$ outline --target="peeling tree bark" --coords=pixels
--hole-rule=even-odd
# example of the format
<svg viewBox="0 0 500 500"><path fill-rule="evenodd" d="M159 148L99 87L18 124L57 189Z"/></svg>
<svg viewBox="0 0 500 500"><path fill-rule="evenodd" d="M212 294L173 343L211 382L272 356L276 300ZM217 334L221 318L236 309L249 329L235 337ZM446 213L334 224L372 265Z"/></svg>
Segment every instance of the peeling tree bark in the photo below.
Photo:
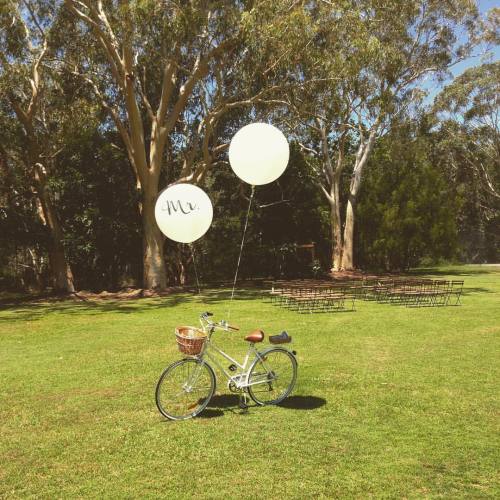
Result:
<svg viewBox="0 0 500 500"><path fill-rule="evenodd" d="M336 175L332 183L330 207L331 211L332 248L332 271L337 271L341 269L342 261L342 254L343 250L342 239L341 214L340 209L340 199L339 180Z"/></svg>
<svg viewBox="0 0 500 500"><path fill-rule="evenodd" d="M334 164L330 155L328 136L326 127L322 120L317 119L318 131L320 132L324 182L326 182L326 188L321 182L320 186L330 205L330 219L332 244L331 247L331 271L335 272L341 270L342 266L343 247L340 193L340 186L341 176L344 166L344 149L346 137L346 131L344 130L340 137L338 151L336 160Z"/></svg>
<svg viewBox="0 0 500 500"><path fill-rule="evenodd" d="M354 235L355 209L359 190L361 183L363 171L374 144L378 129L377 125L372 128L366 142L362 137L356 156L355 163L351 180L346 212L346 217L343 240L342 263L341 268L344 270L351 270L355 268L354 257Z"/></svg>
<svg viewBox="0 0 500 500"><path fill-rule="evenodd" d="M330 218L332 239L331 272L354 269L354 258L353 254L354 240L355 207L358 193L361 183L363 171L373 147L378 131L379 121L378 119L370 130L367 139L360 128L360 141L356 155L346 209L344 230L342 232L342 223L340 197L340 186L342 172L345 166L345 143L347 139L347 130L345 126L339 135L337 155L335 162L333 162L330 153L327 129L324 123L318 117L316 131L320 133L321 141L323 182L319 183L321 189L330 204Z"/></svg>
<svg viewBox="0 0 500 500"><path fill-rule="evenodd" d="M155 189L145 190L143 197L141 214L142 218L143 232L143 281L146 288L153 288L164 289L167 285L167 280L166 269L164 259L164 237L156 223L154 213L154 207L158 190L157 185Z"/></svg>

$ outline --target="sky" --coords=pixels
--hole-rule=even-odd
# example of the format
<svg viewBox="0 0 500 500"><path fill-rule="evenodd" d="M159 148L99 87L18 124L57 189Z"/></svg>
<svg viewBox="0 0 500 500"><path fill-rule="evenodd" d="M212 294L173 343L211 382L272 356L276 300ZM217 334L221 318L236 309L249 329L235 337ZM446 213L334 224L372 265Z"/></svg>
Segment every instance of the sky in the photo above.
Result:
<svg viewBox="0 0 500 500"><path fill-rule="evenodd" d="M464 61L453 68L453 73L455 77L460 74L468 68L477 65L481 63L480 57L475 57L468 60ZM481 12L484 16L492 7L500 7L500 0L479 0L478 4ZM493 50L493 60L500 60L500 47L496 46Z"/></svg>
<svg viewBox="0 0 500 500"><path fill-rule="evenodd" d="M443 83L439 83L432 79L431 79L423 85L429 93L426 102L430 104L442 88L451 82L453 78L463 73L468 68L479 65L482 63L481 57L477 56L467 59L452 67L451 70L453 77ZM500 7L500 0L478 0L479 11L484 15L493 7ZM492 61L498 61L500 58L500 47L496 46L492 51Z"/></svg>

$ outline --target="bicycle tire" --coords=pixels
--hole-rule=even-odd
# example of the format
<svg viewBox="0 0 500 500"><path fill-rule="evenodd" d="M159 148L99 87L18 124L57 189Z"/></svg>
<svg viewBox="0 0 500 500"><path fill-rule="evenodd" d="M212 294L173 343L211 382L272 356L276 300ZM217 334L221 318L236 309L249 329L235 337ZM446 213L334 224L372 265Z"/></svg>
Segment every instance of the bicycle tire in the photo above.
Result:
<svg viewBox="0 0 500 500"><path fill-rule="evenodd" d="M216 378L213 370L207 363L196 359L188 358L171 363L162 373L156 387L155 396L156 404L161 414L171 420L186 420L195 417L204 410L215 392ZM201 371L197 374L193 371L196 367ZM191 386L186 391L186 384Z"/></svg>
<svg viewBox="0 0 500 500"><path fill-rule="evenodd" d="M295 356L288 350L281 348L272 348L266 351L260 352L258 356L253 363L249 371L249 381L248 392L253 401L259 405L274 405L279 403L289 396L295 386L297 375L297 362ZM282 382L278 384L280 377Z"/></svg>

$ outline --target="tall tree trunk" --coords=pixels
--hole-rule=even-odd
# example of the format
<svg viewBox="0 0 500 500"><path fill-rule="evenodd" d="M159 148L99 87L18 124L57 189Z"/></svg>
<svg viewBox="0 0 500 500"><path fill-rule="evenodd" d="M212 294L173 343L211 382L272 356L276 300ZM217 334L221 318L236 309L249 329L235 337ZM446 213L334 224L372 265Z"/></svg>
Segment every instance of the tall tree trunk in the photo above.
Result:
<svg viewBox="0 0 500 500"><path fill-rule="evenodd" d="M62 239L53 236L49 250L49 264L51 269L54 282L54 290L58 292L67 293L72 293L75 291L73 277L71 269L67 261L62 241Z"/></svg>
<svg viewBox="0 0 500 500"><path fill-rule="evenodd" d="M353 253L354 247L354 235L355 209L358 193L361 183L363 170L373 147L378 129L378 119L366 140L361 139L359 147L356 156L355 163L351 180L348 200L346 210L346 219L343 240L342 265L342 269L347 270L354 270L354 257Z"/></svg>
<svg viewBox="0 0 500 500"><path fill-rule="evenodd" d="M71 293L75 291L72 271L66 257L63 242L63 231L54 206L50 197L50 193L46 181L46 177L43 166L36 163L34 167L35 177L36 194L38 202L38 214L49 231L50 237L48 250L49 260L49 264L54 285L54 289L58 292Z"/></svg>
<svg viewBox="0 0 500 500"><path fill-rule="evenodd" d="M158 193L158 188L159 166L150 170L145 168L143 170L143 181L140 185L143 193L142 200L139 206L142 221L143 237L143 286L148 289L162 289L167 287L167 274L164 256L164 244L165 238L158 227L156 222L155 213L155 204ZM150 144L154 145L153 139Z"/></svg>
<svg viewBox="0 0 500 500"><path fill-rule="evenodd" d="M149 187L144 196L142 207L143 243L143 283L145 288L152 289L162 289L167 287L166 268L164 258L164 238L156 223L154 211L157 189Z"/></svg>
<svg viewBox="0 0 500 500"><path fill-rule="evenodd" d="M342 254L343 250L341 224L339 190L339 179L334 175L331 192L330 204L332 239L332 271L338 271L341 269L342 261Z"/></svg>
<svg viewBox="0 0 500 500"><path fill-rule="evenodd" d="M342 269L346 270L350 270L354 269L354 260L353 256L354 240L354 229L355 215L354 210L355 200L355 196L350 196L347 204L346 211L346 221L344 231L344 236L342 258Z"/></svg>
<svg viewBox="0 0 500 500"><path fill-rule="evenodd" d="M321 188L329 202L330 206L330 221L332 236L331 271L333 272L341 270L343 248L342 241L342 237L340 207L340 182L342 171L344 167L344 146L347 134L345 129L339 141L338 152L337 158L334 166L330 155L328 134L324 122L318 117L317 122L318 128L321 134L321 144L323 160L323 173L327 181L327 187L321 184Z"/></svg>

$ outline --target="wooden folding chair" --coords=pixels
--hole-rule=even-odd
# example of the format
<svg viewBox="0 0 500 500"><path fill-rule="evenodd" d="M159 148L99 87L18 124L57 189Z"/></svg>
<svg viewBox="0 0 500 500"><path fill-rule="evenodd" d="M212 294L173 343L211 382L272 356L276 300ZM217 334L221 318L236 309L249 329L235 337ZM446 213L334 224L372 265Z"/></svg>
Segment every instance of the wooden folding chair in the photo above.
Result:
<svg viewBox="0 0 500 500"><path fill-rule="evenodd" d="M450 301L451 296L454 296L456 300L455 299L455 304L451 304L456 306L461 305L460 300L463 290L464 281L462 280L455 280L450 282L450 285L448 297L446 304Z"/></svg>

